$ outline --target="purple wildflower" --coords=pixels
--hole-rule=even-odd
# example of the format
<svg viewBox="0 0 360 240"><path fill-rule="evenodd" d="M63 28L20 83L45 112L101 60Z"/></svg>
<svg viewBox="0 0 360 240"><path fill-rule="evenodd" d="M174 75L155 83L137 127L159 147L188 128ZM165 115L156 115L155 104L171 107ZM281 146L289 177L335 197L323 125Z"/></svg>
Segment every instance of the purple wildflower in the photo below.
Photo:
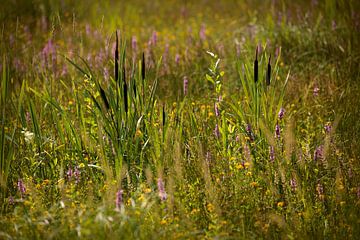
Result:
<svg viewBox="0 0 360 240"><path fill-rule="evenodd" d="M181 55L177 54L175 56L175 64L178 65L179 65L180 61L180 56Z"/></svg>
<svg viewBox="0 0 360 240"><path fill-rule="evenodd" d="M330 123L328 123L324 126L325 132L325 133L329 134L331 131L332 127Z"/></svg>
<svg viewBox="0 0 360 240"><path fill-rule="evenodd" d="M274 162L275 158L275 153L274 146L270 146L269 148L270 162Z"/></svg>
<svg viewBox="0 0 360 240"><path fill-rule="evenodd" d="M254 137L255 139L254 134L252 131L251 125L249 124L247 124L246 127L246 131L248 135L248 136L250 139L250 141L254 141Z"/></svg>
<svg viewBox="0 0 360 240"><path fill-rule="evenodd" d="M184 95L187 95L188 91L188 80L187 76L184 76L183 81L183 89Z"/></svg>
<svg viewBox="0 0 360 240"><path fill-rule="evenodd" d="M205 24L202 24L200 29L199 34L201 40L204 41L206 40L206 28Z"/></svg>
<svg viewBox="0 0 360 240"><path fill-rule="evenodd" d="M275 127L275 137L279 139L280 138L281 128L280 130L280 125L277 123Z"/></svg>
<svg viewBox="0 0 360 240"><path fill-rule="evenodd" d="M297 183L295 178L292 178L290 181L290 185L293 191L295 191L297 186Z"/></svg>
<svg viewBox="0 0 360 240"><path fill-rule="evenodd" d="M151 38L151 44L154 46L156 46L157 42L157 38L158 40L157 36L157 32L155 31L153 31Z"/></svg>
<svg viewBox="0 0 360 240"><path fill-rule="evenodd" d="M12 205L13 205L15 201L14 202L14 197L12 196L11 195L8 199L9 204Z"/></svg>
<svg viewBox="0 0 360 240"><path fill-rule="evenodd" d="M73 175L73 171L72 168L69 168L67 172L66 171L66 175L68 179L68 181L71 181Z"/></svg>
<svg viewBox="0 0 360 240"><path fill-rule="evenodd" d="M132 36L131 40L131 44L133 53L135 53L137 50L137 40L136 36Z"/></svg>
<svg viewBox="0 0 360 240"><path fill-rule="evenodd" d="M116 200L115 205L116 203L116 209L120 209L121 205L122 207L123 201L123 190L119 189L116 194Z"/></svg>
<svg viewBox="0 0 360 240"><path fill-rule="evenodd" d="M80 181L80 175L81 173L77 166L74 168L75 183L78 184Z"/></svg>
<svg viewBox="0 0 360 240"><path fill-rule="evenodd" d="M167 195L165 189L163 180L160 178L159 177L157 183L159 194L159 196L162 201L165 201L167 199Z"/></svg>
<svg viewBox="0 0 360 240"><path fill-rule="evenodd" d="M319 92L320 90L316 85L313 90L313 96L315 96L315 97L319 95Z"/></svg>
<svg viewBox="0 0 360 240"><path fill-rule="evenodd" d="M317 147L314 152L314 161L321 160L323 159L323 147L322 145L318 147Z"/></svg>
<svg viewBox="0 0 360 240"><path fill-rule="evenodd" d="M216 117L219 117L220 116L219 107L218 109L218 105L216 102L214 105L214 109Z"/></svg>
<svg viewBox="0 0 360 240"><path fill-rule="evenodd" d="M25 194L26 190L26 188L22 180L23 179L19 179L17 185L19 193L20 192L22 198L24 194Z"/></svg>
<svg viewBox="0 0 360 240"><path fill-rule="evenodd" d="M220 133L218 124L215 125L214 133L216 138L219 138L220 137Z"/></svg>
<svg viewBox="0 0 360 240"><path fill-rule="evenodd" d="M282 120L284 116L285 113L285 109L281 107L279 111L278 116L279 120Z"/></svg>

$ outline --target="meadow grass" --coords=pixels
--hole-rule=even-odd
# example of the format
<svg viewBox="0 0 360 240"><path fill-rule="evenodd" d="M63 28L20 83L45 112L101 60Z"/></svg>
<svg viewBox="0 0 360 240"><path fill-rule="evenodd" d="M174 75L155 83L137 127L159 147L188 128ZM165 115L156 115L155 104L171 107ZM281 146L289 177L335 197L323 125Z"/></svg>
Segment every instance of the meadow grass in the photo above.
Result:
<svg viewBox="0 0 360 240"><path fill-rule="evenodd" d="M182 3L178 1L89 1L85 4L71 1L6 1L0 15L1 22L0 157L0 239L7 239L214 239L356 239L360 234L359 109L359 105L360 7L358 1L234 1L230 2L200 1Z"/></svg>

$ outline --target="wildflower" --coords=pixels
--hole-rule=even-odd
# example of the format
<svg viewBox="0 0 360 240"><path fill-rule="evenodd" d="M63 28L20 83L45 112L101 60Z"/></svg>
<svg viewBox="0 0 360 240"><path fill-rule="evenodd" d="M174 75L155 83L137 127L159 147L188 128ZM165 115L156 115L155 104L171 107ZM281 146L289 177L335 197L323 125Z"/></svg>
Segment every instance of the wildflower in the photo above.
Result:
<svg viewBox="0 0 360 240"><path fill-rule="evenodd" d="M73 171L72 168L69 168L67 172L66 173L68 180L70 181L73 175Z"/></svg>
<svg viewBox="0 0 360 240"><path fill-rule="evenodd" d="M280 132L281 132L279 124L277 123L275 127L275 137L279 139L280 139Z"/></svg>
<svg viewBox="0 0 360 240"><path fill-rule="evenodd" d="M324 189L321 183L318 183L316 187L316 189L319 199L322 200L324 199Z"/></svg>
<svg viewBox="0 0 360 240"><path fill-rule="evenodd" d="M20 132L23 133L25 138L25 142L29 143L33 140L34 136L34 133L33 133L29 131L25 128L26 129L22 129L24 130Z"/></svg>
<svg viewBox="0 0 360 240"><path fill-rule="evenodd" d="M199 32L199 36L202 41L205 41L206 39L206 35L205 31L206 33L206 28L205 24L202 24Z"/></svg>
<svg viewBox="0 0 360 240"><path fill-rule="evenodd" d="M159 177L157 183L159 194L159 196L162 201L165 201L167 199L167 195L165 189L163 180L160 178Z"/></svg>
<svg viewBox="0 0 360 240"><path fill-rule="evenodd" d="M323 157L323 147L322 145L318 147L317 147L314 152L314 161L321 160Z"/></svg>
<svg viewBox="0 0 360 240"><path fill-rule="evenodd" d="M121 205L122 207L123 201L123 190L119 189L116 194L116 200L115 205L116 203L116 209L120 209Z"/></svg>
<svg viewBox="0 0 360 240"><path fill-rule="evenodd" d="M180 61L180 56L181 55L177 54L175 56L175 61L176 65L179 65Z"/></svg>
<svg viewBox="0 0 360 240"><path fill-rule="evenodd" d="M331 131L332 127L330 123L328 123L324 126L325 132L325 133L329 134Z"/></svg>
<svg viewBox="0 0 360 240"><path fill-rule="evenodd" d="M275 159L274 146L270 146L269 148L270 162L274 162Z"/></svg>
<svg viewBox="0 0 360 240"><path fill-rule="evenodd" d="M13 205L15 201L14 202L14 197L12 196L11 195L8 199L9 204L12 205Z"/></svg>
<svg viewBox="0 0 360 240"><path fill-rule="evenodd" d="M153 31L151 39L151 42L153 46L156 46L157 42L157 32L155 31Z"/></svg>
<svg viewBox="0 0 360 240"><path fill-rule="evenodd" d="M218 105L216 102L214 105L214 109L216 117L219 117L220 116L219 107L218 109Z"/></svg>
<svg viewBox="0 0 360 240"><path fill-rule="evenodd" d="M320 90L316 85L313 90L313 96L316 96L314 97L318 96Z"/></svg>
<svg viewBox="0 0 360 240"><path fill-rule="evenodd" d="M137 40L136 36L132 36L131 40L131 44L133 53L136 53L137 49Z"/></svg>
<svg viewBox="0 0 360 240"><path fill-rule="evenodd" d="M183 89L184 95L187 95L188 91L188 80L187 76L184 76L183 81Z"/></svg>
<svg viewBox="0 0 360 240"><path fill-rule="evenodd" d="M219 138L220 137L220 133L218 124L215 125L214 133L216 138Z"/></svg>
<svg viewBox="0 0 360 240"><path fill-rule="evenodd" d="M277 206L281 208L283 207L285 203L281 201L277 203Z"/></svg>
<svg viewBox="0 0 360 240"><path fill-rule="evenodd" d="M249 139L251 142L254 141L254 135L252 131L251 125L249 124L247 124L246 127L246 131L248 135Z"/></svg>
<svg viewBox="0 0 360 240"><path fill-rule="evenodd" d="M278 116L279 120L282 120L284 116L285 110L285 109L281 107L279 111Z"/></svg>
<svg viewBox="0 0 360 240"><path fill-rule="evenodd" d="M25 186L22 180L23 179L19 179L17 185L19 193L20 192L22 198L24 194L25 194L26 190Z"/></svg>
<svg viewBox="0 0 360 240"><path fill-rule="evenodd" d="M297 183L295 178L292 178L290 181L290 185L293 191L295 191L297 186Z"/></svg>
<svg viewBox="0 0 360 240"><path fill-rule="evenodd" d="M76 166L74 170L75 182L77 185L80 181L80 175L81 173L78 167Z"/></svg>

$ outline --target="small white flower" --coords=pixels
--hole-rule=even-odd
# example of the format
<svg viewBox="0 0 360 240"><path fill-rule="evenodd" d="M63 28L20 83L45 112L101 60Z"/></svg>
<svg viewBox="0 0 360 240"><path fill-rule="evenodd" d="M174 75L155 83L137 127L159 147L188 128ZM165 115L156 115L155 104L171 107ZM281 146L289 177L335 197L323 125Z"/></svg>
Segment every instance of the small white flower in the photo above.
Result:
<svg viewBox="0 0 360 240"><path fill-rule="evenodd" d="M26 129L22 129L24 130L20 132L23 134L24 134L25 140L28 144L30 142L32 141L34 137L34 133L31 132Z"/></svg>

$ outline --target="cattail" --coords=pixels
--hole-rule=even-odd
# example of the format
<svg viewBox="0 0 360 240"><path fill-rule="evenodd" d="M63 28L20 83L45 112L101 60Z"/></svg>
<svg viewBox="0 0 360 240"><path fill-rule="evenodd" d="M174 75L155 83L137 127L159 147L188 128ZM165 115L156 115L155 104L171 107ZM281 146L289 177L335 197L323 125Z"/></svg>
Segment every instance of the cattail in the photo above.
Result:
<svg viewBox="0 0 360 240"><path fill-rule="evenodd" d="M145 54L143 51L142 58L142 63L141 72L142 80L146 79L145 78Z"/></svg>
<svg viewBox="0 0 360 240"><path fill-rule="evenodd" d="M115 54L115 80L117 83L118 79L118 70L119 72L118 65L119 59L118 44L118 31L116 31L116 39Z"/></svg>
<svg viewBox="0 0 360 240"><path fill-rule="evenodd" d="M116 196L116 202L115 200L116 209L120 209L120 208L123 203L123 189L122 191L121 189L117 191Z"/></svg>
<svg viewBox="0 0 360 240"><path fill-rule="evenodd" d="M167 195L165 189L163 180L160 178L159 177L157 183L159 194L159 196L162 201L165 201L167 199Z"/></svg>
<svg viewBox="0 0 360 240"><path fill-rule="evenodd" d="M163 105L162 112L162 124L164 128L166 121L166 120L165 105Z"/></svg>
<svg viewBox="0 0 360 240"><path fill-rule="evenodd" d="M271 85L270 84L271 72L271 66L270 62L271 58L271 54L269 57L267 69L266 82L267 86Z"/></svg>
<svg viewBox="0 0 360 240"><path fill-rule="evenodd" d="M254 78L256 84L258 80L258 46L256 49L256 58L254 62Z"/></svg>
<svg viewBox="0 0 360 240"><path fill-rule="evenodd" d="M187 95L188 91L188 80L187 76L184 76L183 81L183 90L184 96Z"/></svg>
<svg viewBox="0 0 360 240"><path fill-rule="evenodd" d="M127 90L128 92L127 88L126 77L126 73L125 66L123 66L123 84L124 104L125 112L127 115L128 111L128 103Z"/></svg>

